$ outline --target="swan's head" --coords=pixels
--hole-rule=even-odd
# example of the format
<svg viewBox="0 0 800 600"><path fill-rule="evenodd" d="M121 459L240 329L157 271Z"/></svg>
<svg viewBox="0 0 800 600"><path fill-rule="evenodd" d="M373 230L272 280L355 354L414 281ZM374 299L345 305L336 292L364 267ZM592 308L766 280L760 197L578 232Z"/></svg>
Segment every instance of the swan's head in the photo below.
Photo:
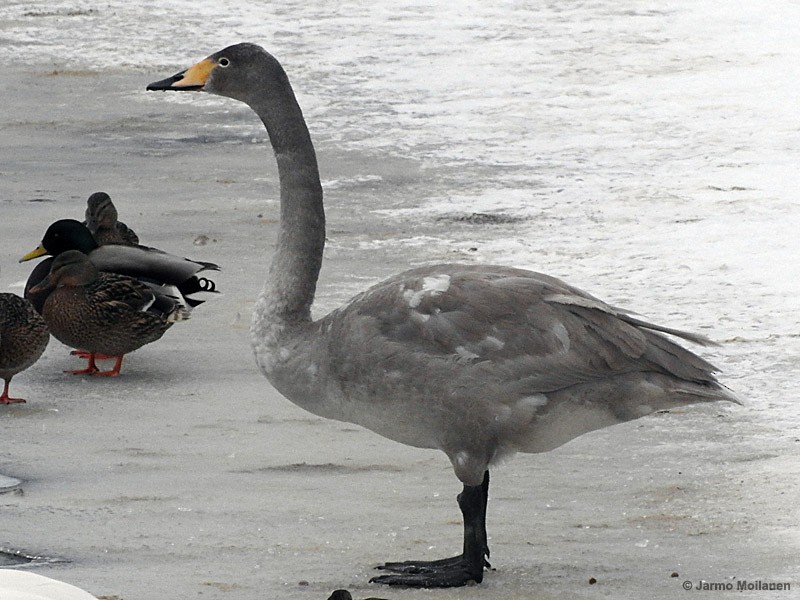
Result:
<svg viewBox="0 0 800 600"><path fill-rule="evenodd" d="M289 84L284 70L275 58L258 45L250 43L240 43L223 49L169 78L149 84L146 89L154 91L203 91L232 98L252 105L258 96L278 87L284 89Z"/></svg>

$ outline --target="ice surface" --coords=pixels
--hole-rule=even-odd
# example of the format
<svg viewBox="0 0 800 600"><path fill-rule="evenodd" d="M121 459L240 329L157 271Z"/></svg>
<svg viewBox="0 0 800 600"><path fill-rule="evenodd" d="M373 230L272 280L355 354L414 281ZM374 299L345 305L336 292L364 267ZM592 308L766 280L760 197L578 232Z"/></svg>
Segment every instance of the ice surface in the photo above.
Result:
<svg viewBox="0 0 800 600"><path fill-rule="evenodd" d="M55 342L38 365L15 378L12 390L30 403L0 409L0 473L23 480L24 495L0 495L0 546L69 558L66 578L95 594L147 600L178 594L187 598L326 598L332 589L350 587L355 597L498 598L675 598L683 581L790 580L800 589L798 489L800 344L798 234L800 4L787 0L759 3L688 0L658 4L636 0L575 2L381 1L318 2L6 0L0 8L0 100L0 202L3 253L0 289L18 291L30 268L16 263L55 218L80 216L89 193L105 189L145 243L224 265L218 281L224 293L159 342L129 357L118 381L77 380L59 372L76 365ZM277 214L275 171L260 123L246 108L221 98L144 93L146 83L165 77L232 42L260 42L283 62L298 94L319 152L329 221L328 244L316 310L321 315L369 284L407 267L437 261L499 262L549 273L664 325L700 332L724 344L701 352L724 371L720 378L748 402L746 407L689 409L590 434L549 455L517 457L495 475L488 518L495 571L480 588L429 593L374 589L366 585L371 566L387 559L439 557L458 548L457 484L442 456L392 444L355 427L313 419L278 396L258 374L246 341L249 316L274 239ZM514 217L495 225L452 218L476 213Z"/></svg>

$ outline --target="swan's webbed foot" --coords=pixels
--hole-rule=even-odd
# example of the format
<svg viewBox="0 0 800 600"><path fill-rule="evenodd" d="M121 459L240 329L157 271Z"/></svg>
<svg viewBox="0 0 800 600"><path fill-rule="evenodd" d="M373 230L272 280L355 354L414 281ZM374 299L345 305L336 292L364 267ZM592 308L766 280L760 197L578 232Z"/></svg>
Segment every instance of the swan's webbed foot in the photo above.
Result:
<svg viewBox="0 0 800 600"><path fill-rule="evenodd" d="M394 586L429 588L461 587L472 582L478 583L482 581L484 568L491 568L488 561L489 553L485 524L489 479L489 474L486 470L482 484L475 486L466 486L458 497L458 501L464 520L464 540L463 553L455 557L432 561L415 561L389 562L376 568L393 574L374 577L370 582Z"/></svg>
<svg viewBox="0 0 800 600"><path fill-rule="evenodd" d="M484 559L479 563L475 564L460 555L450 558L432 561L414 561L392 562L376 567L380 570L390 571L394 574L373 577L370 582L379 583L392 586L397 586L431 588L460 587L473 582L478 583L482 581L484 567L490 567L489 563Z"/></svg>
<svg viewBox="0 0 800 600"><path fill-rule="evenodd" d="M412 560L397 562L388 562L375 568L377 569L389 571L397 573L422 573L457 567L465 562L463 555L460 555L449 558L431 561L416 561ZM487 561L486 566L489 566Z"/></svg>

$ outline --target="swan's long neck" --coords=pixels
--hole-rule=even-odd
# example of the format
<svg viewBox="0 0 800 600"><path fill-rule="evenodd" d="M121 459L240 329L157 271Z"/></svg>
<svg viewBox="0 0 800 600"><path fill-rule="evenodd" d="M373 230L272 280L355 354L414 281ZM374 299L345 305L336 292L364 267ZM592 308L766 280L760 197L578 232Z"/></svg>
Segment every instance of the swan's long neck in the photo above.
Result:
<svg viewBox="0 0 800 600"><path fill-rule="evenodd" d="M314 148L301 110L287 81L285 91L276 98L255 100L249 104L261 118L268 132L278 165L280 188L280 220L277 246L262 293L256 304L251 331L254 349L261 362L273 362L269 359L279 348L281 338L289 328L311 322L311 309L322 260L325 237L325 222L322 190Z"/></svg>

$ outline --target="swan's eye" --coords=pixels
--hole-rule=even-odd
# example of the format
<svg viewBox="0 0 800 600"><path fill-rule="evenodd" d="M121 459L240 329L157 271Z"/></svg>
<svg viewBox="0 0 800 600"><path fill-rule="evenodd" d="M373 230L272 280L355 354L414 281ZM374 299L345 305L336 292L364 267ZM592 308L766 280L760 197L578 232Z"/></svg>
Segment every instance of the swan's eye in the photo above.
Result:
<svg viewBox="0 0 800 600"><path fill-rule="evenodd" d="M230 64L230 60L224 57L222 57L217 61L218 66L223 67L228 67Z"/></svg>

